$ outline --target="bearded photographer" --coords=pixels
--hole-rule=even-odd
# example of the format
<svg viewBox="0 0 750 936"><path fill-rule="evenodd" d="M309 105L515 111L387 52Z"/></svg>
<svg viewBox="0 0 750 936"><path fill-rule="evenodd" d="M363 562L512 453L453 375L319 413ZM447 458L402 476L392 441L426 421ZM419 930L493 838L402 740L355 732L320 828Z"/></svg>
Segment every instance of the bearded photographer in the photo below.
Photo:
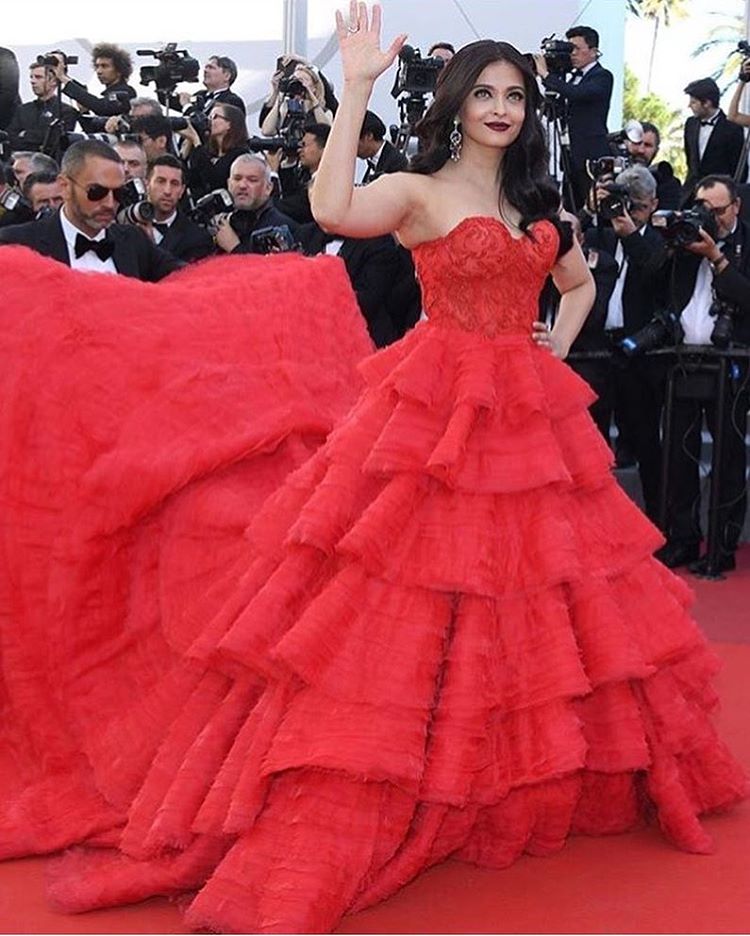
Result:
<svg viewBox="0 0 750 936"><path fill-rule="evenodd" d="M638 141L626 140L626 148L631 164L647 166L656 179L657 187L656 195L660 209L676 209L680 206L682 199L682 185L679 178L675 176L672 165L666 161L654 162L660 146L661 138L659 130L652 122L640 121L642 129L642 138Z"/></svg>
<svg viewBox="0 0 750 936"><path fill-rule="evenodd" d="M29 74L31 90L35 99L18 106L7 130L13 148L57 151L59 131L72 132L78 121L78 111L69 105L59 101L58 94L58 83L53 69L37 61L30 65Z"/></svg>
<svg viewBox="0 0 750 936"><path fill-rule="evenodd" d="M180 205L186 190L186 171L182 162L173 155L166 154L158 157L149 165L147 180L147 198L154 208L154 217L151 227L153 240L158 246L180 260L191 263L215 252L211 234L181 212Z"/></svg>
<svg viewBox="0 0 750 936"><path fill-rule="evenodd" d="M299 226L290 217L282 213L273 203L273 182L271 170L265 158L259 154L243 153L237 157L231 165L227 187L233 201L235 210L230 214L222 216L217 225L214 241L219 251L234 254L262 252L257 247L252 235L264 228L286 227L296 240Z"/></svg>
<svg viewBox="0 0 750 936"><path fill-rule="evenodd" d="M576 211L582 207L589 191L590 179L586 171L586 162L609 154L607 119L613 87L613 74L599 65L599 35L595 29L577 25L566 32L566 39L574 46L570 54L573 71L566 77L551 73L544 54L534 54L535 68L546 91L559 95L566 105L566 123L570 138L570 152L572 171L571 183Z"/></svg>
<svg viewBox="0 0 750 936"><path fill-rule="evenodd" d="M127 83L132 73L132 62L130 54L124 49L109 43L100 43L92 49L92 62L97 78L104 87L100 97L91 94L85 85L68 76L65 56L60 52L51 53L51 57L56 59L57 63L53 68L54 74L61 87L62 93L74 100L80 105L83 111L105 118L129 113L131 100L136 97L136 90ZM88 131L103 129L104 122L90 122L87 126L85 116L81 121L82 126Z"/></svg>
<svg viewBox="0 0 750 936"><path fill-rule="evenodd" d="M676 247L663 246L644 262L659 269L659 303L680 318L675 337L685 346L729 346L750 347L750 226L739 218L740 204L737 185L730 176L718 175L703 178L697 186L694 211L687 222L697 228L693 215L701 216L700 228L690 242L678 241ZM672 451L664 455L669 458L667 543L656 555L670 568L688 565L695 574L705 574L709 567L706 555L698 556L701 538L700 513L701 494L700 479L701 424L704 417L713 440L717 434L716 402L677 396L672 410L673 430ZM722 430L724 443L718 491L719 572L735 568L735 554L746 514L746 420L749 401L747 359L739 357L731 362L732 375L727 384ZM685 214L675 222L685 228ZM669 225L664 229L668 241Z"/></svg>
<svg viewBox="0 0 750 936"><path fill-rule="evenodd" d="M145 232L135 225L114 223L125 180L125 173L119 156L110 145L97 140L83 140L73 144L65 151L59 176L63 201L61 209L40 220L0 230L0 245L23 245L73 268L86 271L126 275L154 283L184 265L154 245Z"/></svg>

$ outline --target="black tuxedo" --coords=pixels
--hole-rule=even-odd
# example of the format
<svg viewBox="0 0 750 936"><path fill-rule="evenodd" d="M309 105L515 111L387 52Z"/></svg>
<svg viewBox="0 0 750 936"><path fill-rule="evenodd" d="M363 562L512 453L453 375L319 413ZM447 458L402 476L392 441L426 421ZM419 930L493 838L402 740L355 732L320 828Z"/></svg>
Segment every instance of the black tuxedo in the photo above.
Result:
<svg viewBox="0 0 750 936"><path fill-rule="evenodd" d="M596 62L576 85L572 77L567 81L560 76L551 74L542 80L546 90L558 93L566 103L565 116L570 138L570 149L573 168L584 169L586 160L608 155L610 151L607 135L607 119L613 85L613 74Z"/></svg>
<svg viewBox="0 0 750 936"><path fill-rule="evenodd" d="M185 108L184 112L188 117L190 113L201 112L207 115L213 106L217 103L229 104L239 108L244 115L246 112L246 105L242 98L229 88L214 93L210 92L206 89L202 89L195 94L191 103Z"/></svg>
<svg viewBox="0 0 750 936"><path fill-rule="evenodd" d="M205 258L215 252L213 240L208 231L184 215L178 212L177 216L165 233L163 238L158 246L179 260L186 262L190 262Z"/></svg>
<svg viewBox="0 0 750 936"><path fill-rule="evenodd" d="M693 116L687 119L684 129L684 147L687 161L688 171L684 186L684 195L687 199L693 194L697 183L704 177L711 174L725 174L733 176L737 167L742 150L744 137L742 127L729 121L723 112L719 111L713 129L709 138L702 159L699 154L699 136L701 121ZM745 166L740 181L745 181L747 171Z"/></svg>
<svg viewBox="0 0 750 936"><path fill-rule="evenodd" d="M124 81L118 82L105 88L98 97L90 93L87 87L73 79L72 79L62 87L62 93L81 104L98 117L107 117L126 114L130 111L130 100L136 96L135 89ZM85 127L86 116L83 116L80 122ZM123 96L121 100L117 94Z"/></svg>
<svg viewBox="0 0 750 936"><path fill-rule="evenodd" d="M7 129L12 146L16 149L38 150L51 133L49 139L56 139L55 131L49 132L50 125L58 116L58 106L62 127L67 132L73 131L78 120L78 111L72 107L54 99L46 101L38 99L23 104L18 107Z"/></svg>
<svg viewBox="0 0 750 936"><path fill-rule="evenodd" d="M704 414L712 437L717 429L717 415L714 401L704 401L678 395L673 410L673 442L670 454L670 473L668 489L668 540L679 545L695 545L701 540L700 513L701 492L698 466L701 449L701 425ZM747 382L748 367L746 359L737 358L732 366L736 376L728 384L723 428L724 448L720 477L718 524L721 550L726 554L735 552L744 522L747 504L745 427L747 410L750 403ZM713 289L717 297L735 305L733 336L738 344L750 345L750 225L739 220L735 232L729 236L721 249L730 260L730 266L713 278ZM656 300L682 313L695 289L701 258L686 251L678 250L672 258L664 248L650 257L651 264L660 264L660 294Z"/></svg>
<svg viewBox="0 0 750 936"><path fill-rule="evenodd" d="M660 161L649 167L657 182L656 196L658 201L658 209L663 210L669 209L674 210L679 208L682 202L682 185L679 179L674 174L673 168L668 161Z"/></svg>
<svg viewBox="0 0 750 936"><path fill-rule="evenodd" d="M144 232L130 225L113 224L108 229L108 234L114 245L113 260L118 273L149 282L156 282L184 265L168 254L157 248ZM58 211L46 218L29 223L18 225L0 230L0 245L24 245L69 266L68 250Z"/></svg>
<svg viewBox="0 0 750 936"><path fill-rule="evenodd" d="M338 255L344 262L361 311L366 321L369 332L376 346L383 347L393 342L402 336L407 328L414 324L419 315L421 304L417 298L416 316L412 309L411 321L406 322L402 303L407 273L400 247L391 235L370 238L341 238L342 242ZM338 238L335 234L327 234L314 223L302 227L302 241L308 256L324 252L327 243ZM411 289L419 292L411 265ZM409 262L411 256L404 250Z"/></svg>
<svg viewBox="0 0 750 936"><path fill-rule="evenodd" d="M363 178L363 183L366 184L377 178L381 175L406 170L408 166L408 158L392 144L388 141L385 141L383 148L377 161L373 167L368 161L367 169Z"/></svg>
<svg viewBox="0 0 750 936"><path fill-rule="evenodd" d="M16 107L20 104L19 90L19 68L16 56L10 49L0 47L0 129L6 129L12 119Z"/></svg>
<svg viewBox="0 0 750 936"><path fill-rule="evenodd" d="M303 225L314 221L309 200L309 181L297 187L294 191L275 199L275 203L277 208L296 222Z"/></svg>

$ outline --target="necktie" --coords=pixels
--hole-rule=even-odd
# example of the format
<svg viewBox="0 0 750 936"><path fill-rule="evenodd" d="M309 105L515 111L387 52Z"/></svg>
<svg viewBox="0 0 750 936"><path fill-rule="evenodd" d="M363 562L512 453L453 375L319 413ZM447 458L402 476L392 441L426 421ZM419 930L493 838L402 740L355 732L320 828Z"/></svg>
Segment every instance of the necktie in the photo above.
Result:
<svg viewBox="0 0 750 936"><path fill-rule="evenodd" d="M170 227L168 224L164 223L153 222L153 228L157 231L164 237L168 232Z"/></svg>
<svg viewBox="0 0 750 936"><path fill-rule="evenodd" d="M712 118L708 120L701 120L700 123L701 126L714 126L716 121L716 118Z"/></svg>
<svg viewBox="0 0 750 936"><path fill-rule="evenodd" d="M80 258L89 251L94 252L103 262L113 256L114 244L106 237L99 241L93 241L79 233L76 237L74 248L75 257Z"/></svg>

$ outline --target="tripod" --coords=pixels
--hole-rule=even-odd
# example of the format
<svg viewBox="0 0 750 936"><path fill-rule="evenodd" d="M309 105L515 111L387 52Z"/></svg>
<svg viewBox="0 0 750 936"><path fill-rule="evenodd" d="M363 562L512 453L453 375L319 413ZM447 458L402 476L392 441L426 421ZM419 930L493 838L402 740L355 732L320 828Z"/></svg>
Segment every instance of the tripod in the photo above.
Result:
<svg viewBox="0 0 750 936"><path fill-rule="evenodd" d="M399 99L399 114L401 122L393 142L395 147L406 156L410 140L416 137L415 128L424 115L427 106L425 92L409 92L406 96Z"/></svg>
<svg viewBox="0 0 750 936"><path fill-rule="evenodd" d="M555 92L545 92L540 113L545 125L548 151L550 156L553 176L560 186L561 191L568 206L575 212L576 206L575 195L572 181L573 177L570 149L570 144L567 128L564 127L563 102L559 94Z"/></svg>

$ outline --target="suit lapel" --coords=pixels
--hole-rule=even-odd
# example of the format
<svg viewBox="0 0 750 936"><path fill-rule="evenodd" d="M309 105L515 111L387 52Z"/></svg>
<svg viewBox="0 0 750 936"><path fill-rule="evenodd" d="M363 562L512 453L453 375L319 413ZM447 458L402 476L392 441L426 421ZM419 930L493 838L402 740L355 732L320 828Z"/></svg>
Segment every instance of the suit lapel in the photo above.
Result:
<svg viewBox="0 0 750 936"><path fill-rule="evenodd" d="M67 245L63 231L58 210L54 216L36 223L44 225L43 234L44 249L40 251L46 255L51 257L58 261L70 266L70 258Z"/></svg>
<svg viewBox="0 0 750 936"><path fill-rule="evenodd" d="M126 236L124 231L114 225L109 228L109 235L111 238L114 246L113 257L114 263L118 273L131 276L137 276L138 272L137 256L133 247Z"/></svg>

